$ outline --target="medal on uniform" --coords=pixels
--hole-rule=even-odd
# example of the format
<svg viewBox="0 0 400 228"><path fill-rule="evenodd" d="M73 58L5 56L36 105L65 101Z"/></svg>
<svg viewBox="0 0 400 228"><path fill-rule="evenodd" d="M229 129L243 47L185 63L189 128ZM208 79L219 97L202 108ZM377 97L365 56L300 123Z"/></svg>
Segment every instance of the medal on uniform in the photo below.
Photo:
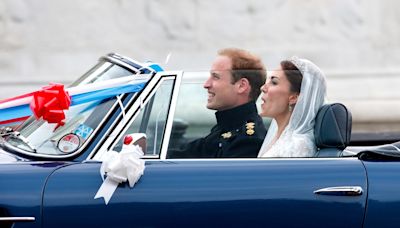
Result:
<svg viewBox="0 0 400 228"><path fill-rule="evenodd" d="M248 135L252 135L256 132L254 131L255 123L253 122L249 122L247 123L246 124L246 134Z"/></svg>
<svg viewBox="0 0 400 228"><path fill-rule="evenodd" d="M232 135L232 133L231 132L227 132L220 135L225 139L227 139L231 137Z"/></svg>

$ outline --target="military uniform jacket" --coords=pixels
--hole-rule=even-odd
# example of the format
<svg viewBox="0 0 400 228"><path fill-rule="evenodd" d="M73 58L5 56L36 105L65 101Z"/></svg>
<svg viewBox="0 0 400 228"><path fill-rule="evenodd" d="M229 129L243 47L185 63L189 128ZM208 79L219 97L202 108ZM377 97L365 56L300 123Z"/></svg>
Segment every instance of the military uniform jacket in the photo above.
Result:
<svg viewBox="0 0 400 228"><path fill-rule="evenodd" d="M210 134L203 138L198 139L191 142L183 150L178 153L171 154L168 158L248 158L257 157L258 153L260 149L266 134L266 129L261 118L257 112L256 105L253 101L248 103L228 110L215 112L217 123L211 130Z"/></svg>

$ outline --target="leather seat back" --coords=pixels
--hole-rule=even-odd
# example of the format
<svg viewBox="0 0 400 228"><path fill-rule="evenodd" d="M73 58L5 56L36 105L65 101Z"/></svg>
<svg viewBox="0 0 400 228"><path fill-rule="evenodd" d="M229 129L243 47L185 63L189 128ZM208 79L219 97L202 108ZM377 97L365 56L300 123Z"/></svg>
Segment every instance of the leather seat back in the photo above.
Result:
<svg viewBox="0 0 400 228"><path fill-rule="evenodd" d="M318 149L317 157L339 157L344 149L350 142L351 133L352 125L352 117L350 112L343 104L337 103L323 105L318 112L315 122L314 134L315 138L316 145Z"/></svg>

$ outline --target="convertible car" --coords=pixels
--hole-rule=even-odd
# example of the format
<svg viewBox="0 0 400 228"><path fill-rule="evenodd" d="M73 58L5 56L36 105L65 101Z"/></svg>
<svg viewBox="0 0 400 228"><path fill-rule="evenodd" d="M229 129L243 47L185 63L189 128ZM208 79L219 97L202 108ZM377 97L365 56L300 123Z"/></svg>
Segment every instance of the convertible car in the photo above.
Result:
<svg viewBox="0 0 400 228"><path fill-rule="evenodd" d="M315 135L319 151L318 156L310 158L290 158L270 159L266 158L226 159L167 159L168 152L180 147L192 139L208 133L213 120L213 112L205 109L206 95L198 81L207 73L172 71L164 71L160 68L142 64L117 54L108 54L100 59L96 65L69 87L88 88L92 86L126 79L140 85L139 89L120 92L113 96L96 96L79 101L80 97L73 97L64 121L53 122L40 118L30 117L17 127L3 127L0 131L0 227L309 227L398 227L400 223L400 155L399 142L377 146L349 146L351 130L351 114L343 104L328 104L321 109L316 120ZM107 205L102 198L93 199L103 181L100 172L102 157L110 151L120 151L126 135L145 134L144 154L145 172L132 189L127 183L120 183Z"/></svg>

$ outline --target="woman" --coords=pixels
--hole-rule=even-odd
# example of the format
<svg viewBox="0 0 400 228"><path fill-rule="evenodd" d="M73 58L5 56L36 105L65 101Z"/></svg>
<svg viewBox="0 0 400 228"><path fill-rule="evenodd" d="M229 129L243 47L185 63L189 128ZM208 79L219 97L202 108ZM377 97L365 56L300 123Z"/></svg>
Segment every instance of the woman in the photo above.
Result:
<svg viewBox="0 0 400 228"><path fill-rule="evenodd" d="M314 64L308 60L294 57L289 60L282 61L278 70L274 71L261 88L262 94L261 116L273 118L266 137L259 153L257 157L311 157L315 155L316 151L314 136L314 120L319 109L324 104L326 97L326 86L325 77L321 70Z"/></svg>

